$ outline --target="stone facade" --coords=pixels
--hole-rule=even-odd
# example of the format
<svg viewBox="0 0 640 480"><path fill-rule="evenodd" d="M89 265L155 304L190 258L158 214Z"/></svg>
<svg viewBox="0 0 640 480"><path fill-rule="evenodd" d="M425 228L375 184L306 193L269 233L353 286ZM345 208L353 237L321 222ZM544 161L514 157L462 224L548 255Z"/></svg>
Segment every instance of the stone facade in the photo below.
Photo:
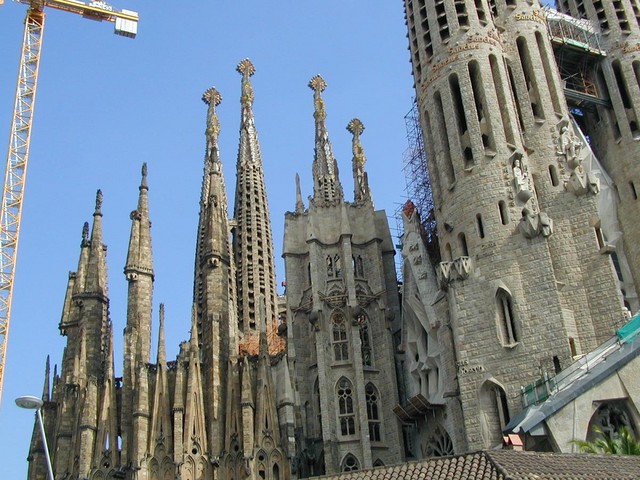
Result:
<svg viewBox="0 0 640 480"><path fill-rule="evenodd" d="M298 429L299 447L307 461L302 475L317 475L397 463L402 457L400 428L391 408L397 404L395 356L392 337L399 327L399 306L394 261L394 250L385 214L374 209L364 164L365 157L360 138L365 126L356 118L347 127L353 136L353 177L355 189L353 202L346 202L325 124L326 113L321 93L327 84L317 75L308 85L314 90L316 141L313 168L314 191L305 210L299 188L295 210L285 215L284 257L287 283L289 357L294 375L300 422Z"/></svg>
<svg viewBox="0 0 640 480"><path fill-rule="evenodd" d="M429 263L413 205L405 207L404 272L403 299L406 390L401 417L416 422L412 444L413 454L420 457L437 447L449 453L500 446L503 428L520 408L520 389L547 372L556 373L610 337L624 320L622 300L612 261L600 245L599 184L584 164L588 149L572 121L547 30L546 17L538 3L518 0L475 1L405 0L412 64L434 200L439 256ZM433 413L428 422L423 415L429 411Z"/></svg>
<svg viewBox="0 0 640 480"><path fill-rule="evenodd" d="M73 479L125 478L139 480L269 479L282 480L402 461L400 427L392 409L398 402L395 356L391 337L399 328L399 307L393 245L384 212L374 210L364 165L366 160L360 139L365 127L356 118L347 126L353 137L354 202L344 201L336 164L324 124L323 79L315 76L311 83L315 90L316 154L313 164L315 191L308 210L298 194L295 212L288 213L285 255L288 282L287 296L276 297L273 246L260 149L252 108L254 96L250 79L255 69L247 58L237 66L242 77L241 112L234 218L230 221L218 141L220 126L216 110L222 96L212 87L202 96L207 107L206 145L197 237L190 339L182 343L176 361L165 359L164 307L160 305L157 359L150 359L154 275L150 226L147 167L143 166L137 207L131 214L132 226L124 274L129 287L122 378L115 377L112 324L109 318L105 251L102 241L102 194L98 191L92 229L84 225L78 270L70 275L60 329L67 342L60 373L54 370L52 387L48 365L43 395L46 428L49 435L56 478ZM35 430L30 452L29 480L46 479L45 458Z"/></svg>

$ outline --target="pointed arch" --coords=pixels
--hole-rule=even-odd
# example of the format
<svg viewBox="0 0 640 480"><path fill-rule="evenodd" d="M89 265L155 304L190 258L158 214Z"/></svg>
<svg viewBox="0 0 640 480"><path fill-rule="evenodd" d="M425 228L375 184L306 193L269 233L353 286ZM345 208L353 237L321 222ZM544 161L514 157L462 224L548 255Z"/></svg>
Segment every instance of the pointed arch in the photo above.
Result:
<svg viewBox="0 0 640 480"><path fill-rule="evenodd" d="M371 442L382 442L382 424L380 404L380 395L373 383L370 382L365 385L365 397L367 409L367 413L369 437Z"/></svg>
<svg viewBox="0 0 640 480"><path fill-rule="evenodd" d="M356 471L360 469L360 465L358 459L353 454L349 453L342 459L341 465L341 472L347 472Z"/></svg>
<svg viewBox="0 0 640 480"><path fill-rule="evenodd" d="M502 443L502 431L510 419L507 396L505 390L498 382L493 379L487 379L481 386L479 390L478 399L481 431L485 448L491 448Z"/></svg>
<svg viewBox="0 0 640 480"><path fill-rule="evenodd" d="M336 309L331 316L332 342L334 361L341 362L349 360L349 350L348 327L346 317L342 311Z"/></svg>
<svg viewBox="0 0 640 480"><path fill-rule="evenodd" d="M335 390L337 401L338 411L337 411L339 427L340 436L352 436L356 434L356 422L353 394L353 387L351 381L345 377L341 377L337 382Z"/></svg>
<svg viewBox="0 0 640 480"><path fill-rule="evenodd" d="M516 323L515 312L512 296L505 288L499 287L496 292L495 297L495 319L498 338L503 347L514 347L519 341L519 334Z"/></svg>
<svg viewBox="0 0 640 480"><path fill-rule="evenodd" d="M385 466L384 462L380 459L378 457L373 464L373 467L381 467Z"/></svg>

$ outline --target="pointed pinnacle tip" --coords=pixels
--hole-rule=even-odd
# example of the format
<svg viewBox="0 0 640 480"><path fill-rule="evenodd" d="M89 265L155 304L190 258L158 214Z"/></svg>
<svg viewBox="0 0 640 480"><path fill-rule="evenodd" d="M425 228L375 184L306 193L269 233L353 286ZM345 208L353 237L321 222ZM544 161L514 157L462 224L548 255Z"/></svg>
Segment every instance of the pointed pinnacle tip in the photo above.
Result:
<svg viewBox="0 0 640 480"><path fill-rule="evenodd" d="M215 87L211 87L205 91L202 97L203 102L208 105L214 104L214 106L218 106L222 100L221 94L219 92Z"/></svg>
<svg viewBox="0 0 640 480"><path fill-rule="evenodd" d="M357 118L353 118L346 127L348 131L354 135L359 135L363 133L365 129L364 124Z"/></svg>
<svg viewBox="0 0 640 480"><path fill-rule="evenodd" d="M95 213L97 214L101 214L101 209L103 201L103 196L102 192L99 188L96 193L95 209Z"/></svg>
<svg viewBox="0 0 640 480"><path fill-rule="evenodd" d="M317 92L321 92L325 90L327 86L327 84L323 77L318 74L311 78L309 82L308 87Z"/></svg>
<svg viewBox="0 0 640 480"><path fill-rule="evenodd" d="M251 61L247 58L246 58L239 62L239 63L236 68L237 72L244 76L250 76L254 75L255 71L255 68Z"/></svg>

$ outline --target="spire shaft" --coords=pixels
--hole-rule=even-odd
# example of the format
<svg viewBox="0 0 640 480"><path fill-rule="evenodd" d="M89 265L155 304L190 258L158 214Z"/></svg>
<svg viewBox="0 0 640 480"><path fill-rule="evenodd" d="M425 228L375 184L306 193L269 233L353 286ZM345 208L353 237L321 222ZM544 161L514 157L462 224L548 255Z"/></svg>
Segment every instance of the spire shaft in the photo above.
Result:
<svg viewBox="0 0 640 480"><path fill-rule="evenodd" d="M314 92L315 145L315 152L313 166L314 188L314 194L313 201L316 206L327 206L343 200L343 194L342 187L340 183L337 163L333 153L325 123L326 115L324 101L321 96L322 91L326 88L327 84L320 75L316 75L309 81L309 86Z"/></svg>
<svg viewBox="0 0 640 480"><path fill-rule="evenodd" d="M241 102L242 114L238 156L234 216L237 224L234 233L234 250L237 270L238 316L240 327L245 336L245 340L252 344L252 348L257 347L257 341L259 314L257 299L260 294L264 294L267 323L271 324L272 320L276 318L276 292L274 259L271 226L267 202L261 153L252 110L253 94L250 78L255 72L253 65L247 58L239 63L237 70L242 76L242 91Z"/></svg>

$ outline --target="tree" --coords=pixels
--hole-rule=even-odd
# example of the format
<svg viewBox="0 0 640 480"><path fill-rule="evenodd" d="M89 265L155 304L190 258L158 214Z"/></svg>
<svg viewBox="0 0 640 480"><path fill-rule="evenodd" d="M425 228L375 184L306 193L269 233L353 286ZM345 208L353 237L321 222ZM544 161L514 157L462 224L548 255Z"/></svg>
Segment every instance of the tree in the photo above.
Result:
<svg viewBox="0 0 640 480"><path fill-rule="evenodd" d="M577 445L581 452L590 453L628 455L640 455L640 441L637 441L630 429L625 426L620 428L619 432L606 433L598 426L594 426L593 431L599 437L592 441L580 440L572 440L573 444Z"/></svg>

